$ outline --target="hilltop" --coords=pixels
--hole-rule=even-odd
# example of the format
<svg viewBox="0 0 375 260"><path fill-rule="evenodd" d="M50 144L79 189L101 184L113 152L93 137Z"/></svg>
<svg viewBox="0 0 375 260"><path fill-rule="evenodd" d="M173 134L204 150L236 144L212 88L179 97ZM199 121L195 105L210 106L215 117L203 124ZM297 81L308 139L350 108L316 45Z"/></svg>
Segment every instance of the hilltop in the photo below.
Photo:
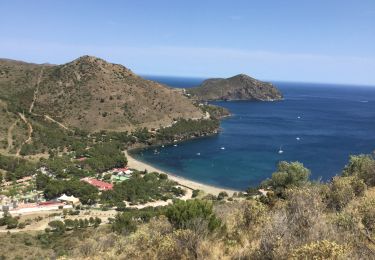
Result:
<svg viewBox="0 0 375 260"><path fill-rule="evenodd" d="M68 128L73 127L93 132L102 130L121 131L130 131L141 127L156 128L169 125L178 118L188 119L193 118L200 118L204 116L203 112L188 99L173 89L161 84L141 78L124 66L107 62L102 59L90 56L84 56L63 65L34 64L4 59L0 59L0 98L8 110L30 113L36 115L47 116Z"/></svg>
<svg viewBox="0 0 375 260"><path fill-rule="evenodd" d="M249 76L244 74L240 74L229 78L215 78L206 80L200 85L196 87L188 89L186 92L199 100L213 101L214 100L248 100L271 101L278 100L282 99L282 95L280 91L272 84L267 82L260 81Z"/></svg>

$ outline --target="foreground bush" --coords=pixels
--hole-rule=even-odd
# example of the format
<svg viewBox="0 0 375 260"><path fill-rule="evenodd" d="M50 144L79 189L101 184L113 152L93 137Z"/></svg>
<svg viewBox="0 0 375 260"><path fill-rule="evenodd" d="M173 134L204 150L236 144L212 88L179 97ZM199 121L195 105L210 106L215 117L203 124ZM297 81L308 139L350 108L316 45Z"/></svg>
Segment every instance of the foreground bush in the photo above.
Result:
<svg viewBox="0 0 375 260"><path fill-rule="evenodd" d="M304 167L302 163L297 162L293 162L289 163L285 161L282 161L278 164L276 172L273 173L271 179L268 179L262 182L261 186L266 188L271 186L277 195L283 195L284 189L295 187L299 187L307 183L310 175L310 170Z"/></svg>
<svg viewBox="0 0 375 260"><path fill-rule="evenodd" d="M344 259L347 253L347 247L343 245L340 245L334 242L325 240L321 241L313 242L303 246L295 250L291 255L290 259L298 260L311 259Z"/></svg>
<svg viewBox="0 0 375 260"><path fill-rule="evenodd" d="M166 215L169 220L176 228L180 228L184 229L191 228L196 225L207 225L208 229L212 231L221 226L221 222L215 215L213 211L213 207L212 203L208 201L198 200L189 200L187 201L177 201L166 210Z"/></svg>

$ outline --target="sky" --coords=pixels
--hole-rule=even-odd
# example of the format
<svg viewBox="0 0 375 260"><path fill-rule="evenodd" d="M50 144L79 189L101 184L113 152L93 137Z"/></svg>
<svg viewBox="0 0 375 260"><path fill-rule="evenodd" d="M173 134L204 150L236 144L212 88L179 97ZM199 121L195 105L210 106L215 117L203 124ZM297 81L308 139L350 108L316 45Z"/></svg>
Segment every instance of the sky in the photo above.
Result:
<svg viewBox="0 0 375 260"><path fill-rule="evenodd" d="M97 56L111 62L123 64L138 74L203 77L227 77L242 73L264 80L375 85L375 0L252 0L225 0L191 0L187 1L171 0L104 1L66 0L57 1L49 0L0 0L0 57L28 61L27 62L63 64L83 55Z"/></svg>

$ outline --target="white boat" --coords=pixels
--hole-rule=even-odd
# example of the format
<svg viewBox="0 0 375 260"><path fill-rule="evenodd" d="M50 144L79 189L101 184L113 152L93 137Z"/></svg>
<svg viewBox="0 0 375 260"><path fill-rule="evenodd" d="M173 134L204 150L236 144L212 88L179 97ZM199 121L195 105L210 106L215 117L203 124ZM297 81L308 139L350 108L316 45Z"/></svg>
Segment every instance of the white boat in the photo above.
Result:
<svg viewBox="0 0 375 260"><path fill-rule="evenodd" d="M301 138L300 137L296 137L296 140L299 141L300 141Z"/></svg>
<svg viewBox="0 0 375 260"><path fill-rule="evenodd" d="M301 117L299 116L296 118L301 119Z"/></svg>
<svg viewBox="0 0 375 260"><path fill-rule="evenodd" d="M201 155L198 151L197 155L200 156Z"/></svg>
<svg viewBox="0 0 375 260"><path fill-rule="evenodd" d="M222 147L219 149L224 150L225 150L225 147Z"/></svg>
<svg viewBox="0 0 375 260"><path fill-rule="evenodd" d="M160 146L163 148L164 148L164 145Z"/></svg>
<svg viewBox="0 0 375 260"><path fill-rule="evenodd" d="M177 147L177 144L172 145L175 147Z"/></svg>
<svg viewBox="0 0 375 260"><path fill-rule="evenodd" d="M278 154L282 154L284 152L280 146L278 153Z"/></svg>

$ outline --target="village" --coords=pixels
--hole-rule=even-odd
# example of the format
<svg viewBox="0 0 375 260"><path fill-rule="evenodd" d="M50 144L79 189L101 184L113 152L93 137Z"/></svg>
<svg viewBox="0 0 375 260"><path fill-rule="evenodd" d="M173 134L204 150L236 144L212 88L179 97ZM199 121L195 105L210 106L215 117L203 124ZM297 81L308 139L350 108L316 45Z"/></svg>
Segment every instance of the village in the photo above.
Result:
<svg viewBox="0 0 375 260"><path fill-rule="evenodd" d="M48 223L55 220L78 220L82 218L94 219L93 223L105 224L109 223L116 215L120 206L111 204L104 205L103 193L114 192L114 187L119 184L134 177L139 178L148 174L125 166L123 167L114 167L97 174L95 176L83 177L79 179L80 185L89 185L98 193L97 200L83 203L78 196L66 192L53 197L45 197L45 190L37 188L37 182L42 178L47 178L58 181L56 178L55 173L44 165L36 170L33 175L24 177L13 181L7 181L3 180L1 184L0 203L0 220L8 216L13 217L11 222L0 224L0 232L16 232L22 230L43 230L48 227ZM178 189L180 196L174 196L167 199L151 199L139 203L135 203L131 201L123 200L122 207L141 209L147 207L164 206L172 203L172 198L178 197L182 199L187 199L192 197L192 191L184 187L179 186ZM78 157L71 159L79 169L83 167L79 166L86 161L87 157Z"/></svg>

